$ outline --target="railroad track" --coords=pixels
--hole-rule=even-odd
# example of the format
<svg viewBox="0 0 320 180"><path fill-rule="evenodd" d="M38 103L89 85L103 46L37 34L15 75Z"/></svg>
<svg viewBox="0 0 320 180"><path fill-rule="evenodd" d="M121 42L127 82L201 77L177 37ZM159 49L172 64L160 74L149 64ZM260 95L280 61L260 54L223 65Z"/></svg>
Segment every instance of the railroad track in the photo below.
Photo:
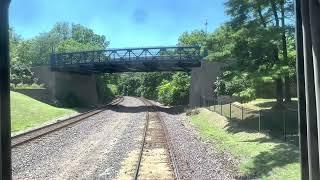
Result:
<svg viewBox="0 0 320 180"><path fill-rule="evenodd" d="M58 130L69 126L75 124L92 116L102 112L106 110L106 107L110 106L114 106L122 102L124 98L123 97L119 97L114 100L106 105L106 106L91 110L87 112L68 118L64 120L58 121L54 123L29 131L11 137L11 147L13 148L31 141L43 136L51 133Z"/></svg>
<svg viewBox="0 0 320 180"><path fill-rule="evenodd" d="M139 98L148 108L146 115L146 122L143 135L143 138L139 155L138 161L133 179L135 180L140 179L167 179L165 180L174 179L180 179L179 174L177 170L176 161L173 154L171 143L170 138L169 140L167 129L158 111L156 106L149 101L143 98Z"/></svg>

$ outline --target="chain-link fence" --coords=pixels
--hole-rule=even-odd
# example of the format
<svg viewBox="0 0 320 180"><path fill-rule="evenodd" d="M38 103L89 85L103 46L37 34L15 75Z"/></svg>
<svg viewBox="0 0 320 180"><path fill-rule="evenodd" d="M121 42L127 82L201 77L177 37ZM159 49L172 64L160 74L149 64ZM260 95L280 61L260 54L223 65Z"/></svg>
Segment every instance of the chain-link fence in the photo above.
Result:
<svg viewBox="0 0 320 180"><path fill-rule="evenodd" d="M286 141L297 145L299 144L298 131L298 114L297 110L288 108L276 109L252 109L241 106L240 104L234 103L230 100L218 100L218 98L211 98L201 97L200 103L202 107L206 107L208 109L228 118L230 122L229 121L229 126L231 130L236 128L231 127L238 127L235 129L240 129L246 131L255 131L262 132L271 136L272 137L282 139Z"/></svg>

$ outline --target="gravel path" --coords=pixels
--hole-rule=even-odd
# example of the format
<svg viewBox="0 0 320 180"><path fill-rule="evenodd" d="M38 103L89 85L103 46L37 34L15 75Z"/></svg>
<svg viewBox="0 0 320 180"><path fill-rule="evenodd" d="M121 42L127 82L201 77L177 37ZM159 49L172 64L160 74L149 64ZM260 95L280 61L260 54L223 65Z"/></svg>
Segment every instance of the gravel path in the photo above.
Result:
<svg viewBox="0 0 320 180"><path fill-rule="evenodd" d="M202 139L200 137L199 133L191 126L186 117L185 113L179 114L165 113L168 111L160 113L167 127L170 138L172 142L173 147L177 162L179 172L182 179L207 180L215 180L236 179L237 174L234 170L237 165L237 161L233 160L230 154L218 152L214 149L214 146L212 142L206 142Z"/></svg>
<svg viewBox="0 0 320 180"><path fill-rule="evenodd" d="M13 179L82 179L115 179L120 171L123 161L128 158L129 154L137 150L140 146L145 119L145 110L141 101L131 97L125 97L120 106L103 112L96 115L71 127L62 129L39 139L13 149L12 152Z"/></svg>

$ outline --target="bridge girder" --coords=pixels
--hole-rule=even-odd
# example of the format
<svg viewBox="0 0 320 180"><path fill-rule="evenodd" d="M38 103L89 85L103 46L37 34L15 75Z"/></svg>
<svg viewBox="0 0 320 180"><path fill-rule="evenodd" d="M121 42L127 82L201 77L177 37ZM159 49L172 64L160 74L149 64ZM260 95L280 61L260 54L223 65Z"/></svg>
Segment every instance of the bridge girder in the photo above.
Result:
<svg viewBox="0 0 320 180"><path fill-rule="evenodd" d="M184 47L162 47L140 48L116 49L112 49L93 51L62 53L51 54L50 65L53 71L75 72L80 73L105 73L128 72L142 72L165 71L190 71L194 67L199 67L201 63L200 47L194 46L188 46Z"/></svg>

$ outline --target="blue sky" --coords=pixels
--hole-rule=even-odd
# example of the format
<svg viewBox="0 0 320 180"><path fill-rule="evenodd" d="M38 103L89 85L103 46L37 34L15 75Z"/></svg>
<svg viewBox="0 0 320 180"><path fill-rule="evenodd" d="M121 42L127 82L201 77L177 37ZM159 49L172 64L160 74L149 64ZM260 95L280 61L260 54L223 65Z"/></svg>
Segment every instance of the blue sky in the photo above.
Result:
<svg viewBox="0 0 320 180"><path fill-rule="evenodd" d="M158 46L175 45L180 34L185 31L190 31L196 29L204 29L205 20L208 19L208 31L212 31L224 22L227 18L224 12L223 0L12 0L10 8L10 26L19 34L24 38L31 38L35 36L39 33L49 31L56 22L65 22L78 23L84 25L93 29L96 33L105 35L110 42L110 47L115 48L126 47L149 46Z"/></svg>

